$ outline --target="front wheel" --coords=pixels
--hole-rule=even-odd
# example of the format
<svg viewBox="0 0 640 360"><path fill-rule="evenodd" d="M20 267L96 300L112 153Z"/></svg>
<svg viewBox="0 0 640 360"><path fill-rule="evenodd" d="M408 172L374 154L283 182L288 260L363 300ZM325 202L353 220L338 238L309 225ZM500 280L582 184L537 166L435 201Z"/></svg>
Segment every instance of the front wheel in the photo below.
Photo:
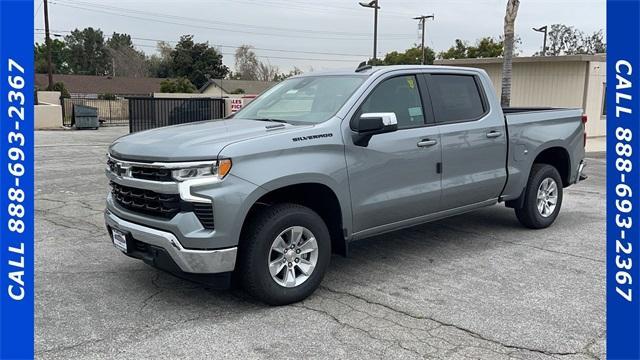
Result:
<svg viewBox="0 0 640 360"><path fill-rule="evenodd" d="M534 164L523 196L525 196L523 207L515 209L516 216L521 223L528 228L537 229L545 228L551 225L557 217L561 207L563 196L563 192L562 181L556 168L550 165L544 164Z"/></svg>
<svg viewBox="0 0 640 360"><path fill-rule="evenodd" d="M253 218L245 234L241 251L240 266L237 270L242 274L244 288L255 297L271 305L284 305L302 300L312 294L319 285L329 264L331 249L331 242L329 232L322 218L311 209L297 204L278 204L259 211Z"/></svg>

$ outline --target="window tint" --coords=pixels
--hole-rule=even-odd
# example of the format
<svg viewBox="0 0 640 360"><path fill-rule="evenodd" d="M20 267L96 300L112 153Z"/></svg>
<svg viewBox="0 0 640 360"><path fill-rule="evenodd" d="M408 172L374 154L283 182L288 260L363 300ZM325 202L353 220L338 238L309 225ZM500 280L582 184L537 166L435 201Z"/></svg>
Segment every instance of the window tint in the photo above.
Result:
<svg viewBox="0 0 640 360"><path fill-rule="evenodd" d="M425 121L418 85L415 76L402 76L385 80L375 88L361 107L359 114L369 113L390 112L395 113L398 123L398 128L403 128L424 125Z"/></svg>
<svg viewBox="0 0 640 360"><path fill-rule="evenodd" d="M436 115L436 122L451 122L478 119L485 111L483 101L474 77L465 75L435 75L434 73L431 77L433 104Z"/></svg>

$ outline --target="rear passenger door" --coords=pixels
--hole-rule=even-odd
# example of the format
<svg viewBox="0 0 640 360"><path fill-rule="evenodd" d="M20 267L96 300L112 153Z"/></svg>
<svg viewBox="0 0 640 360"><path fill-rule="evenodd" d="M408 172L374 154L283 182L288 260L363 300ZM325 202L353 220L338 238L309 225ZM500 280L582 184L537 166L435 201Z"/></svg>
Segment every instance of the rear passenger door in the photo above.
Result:
<svg viewBox="0 0 640 360"><path fill-rule="evenodd" d="M473 74L457 74L433 73L425 76L432 100L436 124L439 128L442 145L442 209L445 210L473 204L497 198L501 192L506 180L507 133L501 111L491 111L480 78Z"/></svg>

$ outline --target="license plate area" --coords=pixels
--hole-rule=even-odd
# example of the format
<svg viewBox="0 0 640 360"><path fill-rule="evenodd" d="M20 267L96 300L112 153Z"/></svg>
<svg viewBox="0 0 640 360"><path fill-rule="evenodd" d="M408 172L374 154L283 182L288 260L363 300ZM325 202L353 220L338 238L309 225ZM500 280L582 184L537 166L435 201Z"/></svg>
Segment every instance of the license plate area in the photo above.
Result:
<svg viewBox="0 0 640 360"><path fill-rule="evenodd" d="M127 238L126 234L118 230L114 229L112 229L112 240L115 247L125 253L129 252L128 251Z"/></svg>

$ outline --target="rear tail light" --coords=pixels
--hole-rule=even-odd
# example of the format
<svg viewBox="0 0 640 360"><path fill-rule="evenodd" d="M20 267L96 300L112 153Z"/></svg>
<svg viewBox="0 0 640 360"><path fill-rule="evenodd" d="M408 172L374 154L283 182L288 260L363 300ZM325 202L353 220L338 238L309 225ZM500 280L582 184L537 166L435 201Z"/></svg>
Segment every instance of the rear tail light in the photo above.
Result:
<svg viewBox="0 0 640 360"><path fill-rule="evenodd" d="M585 114L583 114L581 119L583 124L586 124L588 120L588 116Z"/></svg>

